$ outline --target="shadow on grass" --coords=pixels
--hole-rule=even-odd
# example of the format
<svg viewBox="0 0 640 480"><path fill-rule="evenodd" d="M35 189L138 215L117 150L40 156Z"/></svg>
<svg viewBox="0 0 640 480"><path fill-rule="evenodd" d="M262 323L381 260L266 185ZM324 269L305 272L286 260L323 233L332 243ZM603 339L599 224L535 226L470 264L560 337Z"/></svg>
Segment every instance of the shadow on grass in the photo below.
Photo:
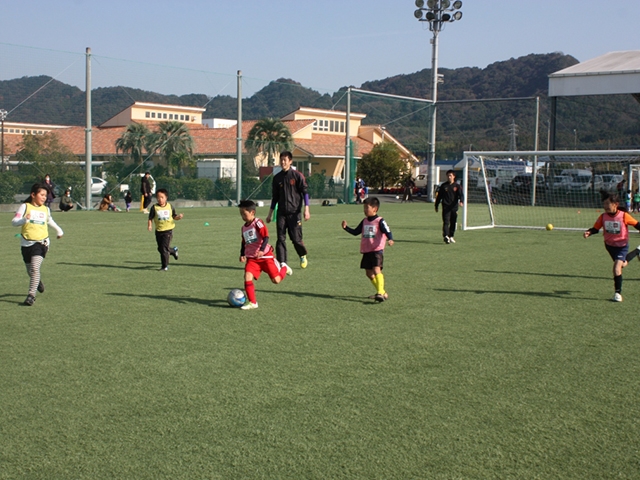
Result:
<svg viewBox="0 0 640 480"><path fill-rule="evenodd" d="M336 295L325 294L305 292L293 291L274 290L270 290L269 293L273 293L277 294L294 296L300 298L307 297L311 297L324 299L329 300L339 300L370 305L376 304L377 303L370 299L364 299L361 297L352 296Z"/></svg>
<svg viewBox="0 0 640 480"><path fill-rule="evenodd" d="M0 302L3 302L13 304L23 304L24 298L27 295L21 294L2 294L4 295L0 295ZM20 300L17 301L13 299L14 297Z"/></svg>
<svg viewBox="0 0 640 480"><path fill-rule="evenodd" d="M125 261L126 264L138 264L138 266L131 265L115 264L78 263L70 262L57 262L57 264L62 265L80 266L96 268L109 268L135 270L159 270L159 262L145 262ZM173 267L186 267L209 268L216 269L239 270L244 270L243 266L238 267L214 265L194 264L179 262L173 262L169 265Z"/></svg>
<svg viewBox="0 0 640 480"><path fill-rule="evenodd" d="M475 270L476 272L481 273L505 274L518 275L543 276L561 278L577 278L597 280L610 280L613 278L610 276L606 277L596 276L592 276L569 274L547 273L530 272L522 271L504 271L482 270ZM637 279L629 278L625 277L624 280L637 281Z"/></svg>
<svg viewBox="0 0 640 480"><path fill-rule="evenodd" d="M140 294L118 293L107 293L106 295L123 297L138 298L146 298L158 301L164 300L174 302L180 304L197 304L214 307L219 307L230 308L225 299L205 299L172 295L158 295Z"/></svg>
<svg viewBox="0 0 640 480"><path fill-rule="evenodd" d="M557 298L575 300L584 300L599 301L601 300L591 297L576 297L571 295L576 292L568 291L564 291L560 290L551 292L521 291L491 290L469 289L441 289L435 288L434 291L458 293L492 294L501 295L518 295L548 298Z"/></svg>

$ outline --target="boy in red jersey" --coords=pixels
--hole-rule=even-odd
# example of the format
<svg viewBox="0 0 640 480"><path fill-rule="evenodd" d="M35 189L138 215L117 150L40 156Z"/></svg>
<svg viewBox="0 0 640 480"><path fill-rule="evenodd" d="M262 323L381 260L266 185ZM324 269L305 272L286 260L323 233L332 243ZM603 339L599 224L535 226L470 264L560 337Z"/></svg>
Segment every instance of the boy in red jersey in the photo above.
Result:
<svg viewBox="0 0 640 480"><path fill-rule="evenodd" d="M601 194L605 213L599 216L593 227L584 232L583 237L587 238L592 235L598 233L601 228L604 228L603 235L606 248L614 262L613 269L615 294L611 301L622 302L623 299L621 294L622 286L622 269L627 265L628 241L628 224L640 231L640 225L634 218L625 211L619 208L620 200L618 195L602 191Z"/></svg>
<svg viewBox="0 0 640 480"><path fill-rule="evenodd" d="M280 265L274 257L273 249L269 243L269 234L266 225L256 215L256 204L250 200L244 200L239 203L240 214L245 223L242 227L242 243L240 257L240 261L245 264L245 289L248 301L241 309L248 310L258 308L254 285L254 279L258 279L262 271L266 272L274 284L280 283L286 275L292 275L292 269L285 264Z"/></svg>
<svg viewBox="0 0 640 480"><path fill-rule="evenodd" d="M342 220L342 228L352 235L357 235L362 234L360 251L363 255L360 265L376 289L376 294L370 297L377 302L384 302L388 297L384 287L384 277L382 273L383 265L383 254L385 245L387 241L391 247L394 243L391 231L383 218L376 215L380 204L377 197L369 197L363 201L365 217L355 229L348 227L347 222Z"/></svg>

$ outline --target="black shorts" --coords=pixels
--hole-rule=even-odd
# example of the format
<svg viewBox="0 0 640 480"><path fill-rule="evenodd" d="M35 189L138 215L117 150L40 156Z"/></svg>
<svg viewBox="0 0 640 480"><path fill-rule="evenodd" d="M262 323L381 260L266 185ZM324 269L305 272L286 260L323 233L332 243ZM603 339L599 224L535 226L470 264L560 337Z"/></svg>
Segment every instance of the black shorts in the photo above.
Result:
<svg viewBox="0 0 640 480"><path fill-rule="evenodd" d="M605 244L605 247L614 262L618 260L625 262L628 251L628 244L624 246L620 247L613 246Z"/></svg>
<svg viewBox="0 0 640 480"><path fill-rule="evenodd" d="M383 251L376 251L374 252L369 252L363 254L360 266L361 269L365 269L369 270L379 267L382 271L383 267Z"/></svg>
<svg viewBox="0 0 640 480"><path fill-rule="evenodd" d="M42 243L36 243L28 247L21 247L22 256L25 263L31 263L31 258L35 256L40 256L44 259L48 250L48 247Z"/></svg>

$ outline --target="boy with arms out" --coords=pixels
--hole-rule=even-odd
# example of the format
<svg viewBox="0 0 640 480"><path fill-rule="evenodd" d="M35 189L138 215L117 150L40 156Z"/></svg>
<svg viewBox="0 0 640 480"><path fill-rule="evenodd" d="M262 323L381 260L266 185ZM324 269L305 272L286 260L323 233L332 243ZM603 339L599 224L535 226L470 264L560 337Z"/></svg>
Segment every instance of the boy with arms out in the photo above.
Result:
<svg viewBox="0 0 640 480"><path fill-rule="evenodd" d="M269 234L266 225L256 215L256 204L250 200L242 200L239 205L240 214L244 222L241 230L242 234L242 241L240 255L240 262L245 263L244 285L248 301L241 309L246 310L258 308L253 279L257 280L262 272L266 272L274 284L280 283L285 276L293 273L291 268L285 264L279 264L274 257L273 249L269 243Z"/></svg>
<svg viewBox="0 0 640 480"><path fill-rule="evenodd" d="M30 278L29 291L23 305L32 306L36 298L36 292L44 293L45 287L41 280L40 267L48 251L49 245L48 225L56 230L58 239L63 236L63 231L52 218L50 210L46 205L48 191L47 187L41 184L34 184L31 189L30 198L20 206L12 220L12 226L22 227L21 236L21 249L24 262Z"/></svg>
<svg viewBox="0 0 640 480"><path fill-rule="evenodd" d="M365 217L355 229L348 227L347 222L342 220L342 228L354 236L362 234L360 251L363 255L360 267L365 270L366 275L370 280L376 289L376 294L370 297L377 302L382 302L388 299L388 295L385 290L384 285L384 277L382 273L384 247L387 240L391 247L394 243L392 234L387 224L382 217L377 216L379 205L379 200L375 197L371 197L364 200L364 211Z"/></svg>
<svg viewBox="0 0 640 480"><path fill-rule="evenodd" d="M151 207L148 219L148 231L152 231L152 222L155 222L156 240L161 259L161 271L167 271L168 269L170 255L178 261L178 247L170 247L175 226L174 222L183 218L183 214L176 214L175 210L168 201L168 193L166 189L159 189L156 194L157 203Z"/></svg>
<svg viewBox="0 0 640 480"><path fill-rule="evenodd" d="M597 233L603 228L605 247L610 255L614 263L613 268L615 294L611 301L618 302L624 301L621 294L622 286L622 269L627 265L628 242L629 235L628 228L628 224L640 231L640 223L625 211L619 208L620 200L617 194L605 192L601 192L605 213L599 216L593 227L585 231L583 235L586 238Z"/></svg>

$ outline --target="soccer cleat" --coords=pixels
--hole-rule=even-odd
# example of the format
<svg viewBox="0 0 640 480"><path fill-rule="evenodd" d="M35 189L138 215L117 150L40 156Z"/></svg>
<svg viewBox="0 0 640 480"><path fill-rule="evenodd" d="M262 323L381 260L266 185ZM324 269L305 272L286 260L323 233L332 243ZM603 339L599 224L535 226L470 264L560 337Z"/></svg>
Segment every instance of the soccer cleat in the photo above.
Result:
<svg viewBox="0 0 640 480"><path fill-rule="evenodd" d="M170 253L175 259L176 260L178 260L178 247L174 247Z"/></svg>
<svg viewBox="0 0 640 480"><path fill-rule="evenodd" d="M293 274L293 270L286 264L284 264L282 265L286 267L286 273L289 277L290 276Z"/></svg>
<svg viewBox="0 0 640 480"><path fill-rule="evenodd" d="M622 302L623 300L623 298L621 294L616 292L613 297L612 300L614 302Z"/></svg>
<svg viewBox="0 0 640 480"><path fill-rule="evenodd" d="M300 265L303 269L307 267L308 263L306 255L300 257Z"/></svg>
<svg viewBox="0 0 640 480"><path fill-rule="evenodd" d="M45 290L45 286L41 280L38 285L37 290L39 293L43 293Z"/></svg>
<svg viewBox="0 0 640 480"><path fill-rule="evenodd" d="M371 295L367 298L374 300L375 300L378 295L379 294L374 294L376 295ZM388 293L385 292L382 296L384 300L383 301L387 300L388 298Z"/></svg>
<svg viewBox="0 0 640 480"><path fill-rule="evenodd" d="M388 299L388 295L386 293L384 294L377 294L374 296L374 300L377 302L383 302Z"/></svg>
<svg viewBox="0 0 640 480"><path fill-rule="evenodd" d="M445 236L443 237L444 243L449 244L450 242L450 238L447 236Z"/></svg>
<svg viewBox="0 0 640 480"><path fill-rule="evenodd" d="M168 271L169 267L168 266L166 267L162 267L158 270L161 271Z"/></svg>
<svg viewBox="0 0 640 480"><path fill-rule="evenodd" d="M450 243L454 243L454 244L456 243L454 237L449 237L449 241Z"/></svg>
<svg viewBox="0 0 640 480"><path fill-rule="evenodd" d="M35 301L35 297L31 295L28 295L24 301L23 304L27 306L31 306L33 305Z"/></svg>
<svg viewBox="0 0 640 480"><path fill-rule="evenodd" d="M249 302L244 305L240 307L243 310L247 310L256 309L258 308L258 304L256 303Z"/></svg>

